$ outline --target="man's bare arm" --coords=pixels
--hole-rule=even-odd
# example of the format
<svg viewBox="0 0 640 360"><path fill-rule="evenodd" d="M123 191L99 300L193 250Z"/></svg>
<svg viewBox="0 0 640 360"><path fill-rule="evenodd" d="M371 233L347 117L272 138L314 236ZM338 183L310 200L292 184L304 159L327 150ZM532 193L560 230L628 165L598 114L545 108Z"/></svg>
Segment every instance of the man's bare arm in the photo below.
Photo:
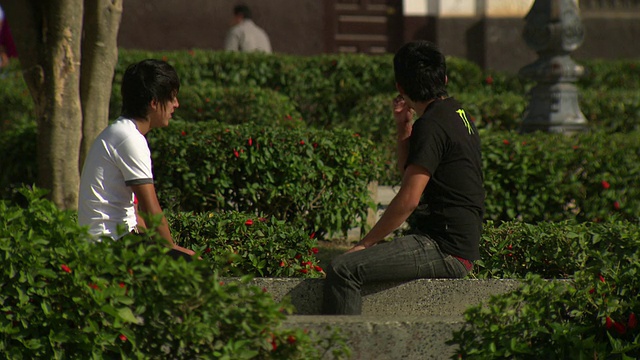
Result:
<svg viewBox="0 0 640 360"><path fill-rule="evenodd" d="M427 185L431 176L427 170L419 166L413 164L408 166L405 171L402 184L399 191L393 199L380 219L366 236L348 252L358 251L374 245L381 241L393 231L402 225L418 205L423 191Z"/></svg>
<svg viewBox="0 0 640 360"><path fill-rule="evenodd" d="M156 194L155 187L153 184L141 184L137 185L132 185L131 187L138 201L138 209L140 213L147 214L151 216L162 215L161 221L156 230L158 234L168 241L173 249L180 251L189 255L194 255L195 253L191 250L181 247L174 243L166 218L163 213ZM147 228L143 221L142 225L139 223L137 224L143 228Z"/></svg>

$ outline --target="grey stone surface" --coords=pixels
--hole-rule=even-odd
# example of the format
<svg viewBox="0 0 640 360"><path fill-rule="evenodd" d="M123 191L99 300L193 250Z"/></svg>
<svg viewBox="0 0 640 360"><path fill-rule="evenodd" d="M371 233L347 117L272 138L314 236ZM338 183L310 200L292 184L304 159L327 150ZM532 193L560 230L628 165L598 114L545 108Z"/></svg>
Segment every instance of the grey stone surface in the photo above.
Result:
<svg viewBox="0 0 640 360"><path fill-rule="evenodd" d="M330 334L333 329L338 329L345 339L352 352L352 360L390 360L401 359L405 360L448 359L455 353L456 348L445 343L452 338L452 332L461 328L463 324L462 320L457 318L438 316L429 316L417 318L413 316L377 316L373 315L353 316L298 316L289 316L285 323L286 327L305 329L324 337ZM325 359L331 359L330 355L326 354Z"/></svg>
<svg viewBox="0 0 640 360"><path fill-rule="evenodd" d="M483 280L461 279L422 279L408 282L388 283L378 283L367 285L362 289L363 299L363 315L406 316L461 316L467 308L487 300L493 295L500 294L516 289L521 283L516 280L501 280L495 279ZM295 307L297 315L315 315L321 313L321 305L323 290L323 279L264 278L254 278L252 284L266 289L278 302L287 296Z"/></svg>
<svg viewBox="0 0 640 360"><path fill-rule="evenodd" d="M455 353L456 347L445 344L452 338L453 332L460 329L464 325L463 314L467 308L487 301L494 295L505 293L518 288L522 284L519 280L435 279L424 279L405 282L371 284L363 287L363 314L356 316L336 316L320 315L324 279L266 278L254 278L249 284L264 288L278 302L287 297L296 308L296 313L287 317L282 326L290 328L305 329L325 339L335 330L341 333L352 352L352 359L360 360L431 359L450 359ZM330 351L324 354L323 359L333 359Z"/></svg>

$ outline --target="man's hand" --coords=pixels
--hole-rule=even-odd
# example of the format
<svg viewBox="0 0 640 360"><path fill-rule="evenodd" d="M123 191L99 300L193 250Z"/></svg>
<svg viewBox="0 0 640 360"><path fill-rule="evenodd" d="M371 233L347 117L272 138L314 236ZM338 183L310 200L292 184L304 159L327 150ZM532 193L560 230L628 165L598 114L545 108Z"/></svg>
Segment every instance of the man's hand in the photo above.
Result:
<svg viewBox="0 0 640 360"><path fill-rule="evenodd" d="M193 250L187 249L176 244L173 244L172 249L179 251L186 254L190 256L194 256L195 254L195 252Z"/></svg>
<svg viewBox="0 0 640 360"><path fill-rule="evenodd" d="M360 251L365 249L367 248L363 245L357 244L356 245L344 253L352 253L358 251Z"/></svg>
<svg viewBox="0 0 640 360"><path fill-rule="evenodd" d="M406 136L410 135L411 131L411 126L412 122L415 112L407 103L402 95L398 95L393 101L393 113L399 133L398 136ZM407 135L404 133L408 131Z"/></svg>

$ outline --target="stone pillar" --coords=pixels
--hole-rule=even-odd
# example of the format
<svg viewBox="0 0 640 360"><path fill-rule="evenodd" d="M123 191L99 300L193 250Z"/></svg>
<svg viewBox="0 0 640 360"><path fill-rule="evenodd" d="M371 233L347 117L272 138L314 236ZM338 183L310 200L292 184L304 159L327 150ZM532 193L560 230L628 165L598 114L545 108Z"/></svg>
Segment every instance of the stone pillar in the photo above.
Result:
<svg viewBox="0 0 640 360"><path fill-rule="evenodd" d="M558 133L573 133L587 130L587 121L579 108L578 97L578 91L575 83L584 73L584 68L573 61L569 54L581 45L584 39L584 30L579 14L579 10L576 0L536 0L525 18L526 22L523 35L528 46L538 53L538 60L522 68L519 73L521 77L534 80L538 84L530 91L530 102L524 116L521 129L521 133L540 131Z"/></svg>

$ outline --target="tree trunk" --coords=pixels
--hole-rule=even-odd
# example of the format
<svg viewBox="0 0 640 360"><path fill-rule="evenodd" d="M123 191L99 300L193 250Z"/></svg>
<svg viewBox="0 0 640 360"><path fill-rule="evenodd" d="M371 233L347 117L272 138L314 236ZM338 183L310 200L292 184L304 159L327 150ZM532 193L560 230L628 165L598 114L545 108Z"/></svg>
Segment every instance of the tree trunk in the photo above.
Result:
<svg viewBox="0 0 640 360"><path fill-rule="evenodd" d="M61 209L76 209L79 183L78 158L81 139L81 110L79 92L80 70L80 53L83 0L48 1L24 0L10 2L5 5L8 18L16 18L12 25L24 77L34 100L38 125L37 155L38 161L38 186L51 190L49 197Z"/></svg>
<svg viewBox="0 0 640 360"><path fill-rule="evenodd" d="M123 0L87 0L85 9L83 0L60 0L54 1L22 0L2 3L8 19L12 19L13 32L24 77L35 104L38 127L37 154L38 162L38 186L50 190L49 198L61 209L77 209L80 169L87 151L97 135L107 124L113 74L117 59L117 37L122 11Z"/></svg>
<svg viewBox="0 0 640 360"><path fill-rule="evenodd" d="M80 94L82 101L82 141L80 151L79 165L81 169L89 149L96 136L108 125L109 118L109 106L114 70L118 59L117 44L117 38L123 7L123 0L89 0L85 2L84 15L84 34L82 42L82 65L80 89Z"/></svg>

